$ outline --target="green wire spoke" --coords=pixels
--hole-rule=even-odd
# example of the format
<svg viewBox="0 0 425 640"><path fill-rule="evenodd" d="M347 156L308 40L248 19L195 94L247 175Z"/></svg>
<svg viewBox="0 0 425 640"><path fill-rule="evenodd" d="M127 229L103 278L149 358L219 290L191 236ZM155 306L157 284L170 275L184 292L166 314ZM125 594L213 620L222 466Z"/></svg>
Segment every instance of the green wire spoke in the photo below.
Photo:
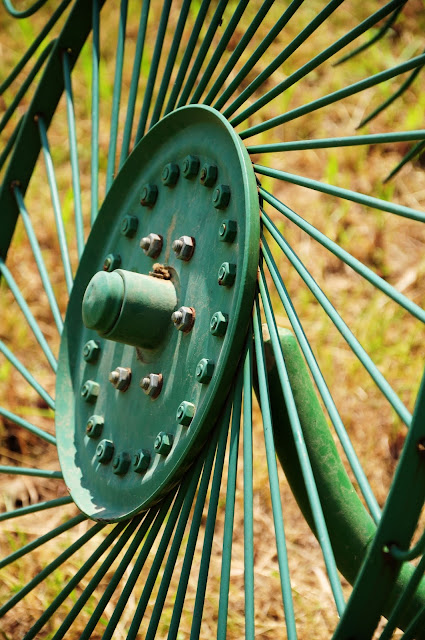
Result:
<svg viewBox="0 0 425 640"><path fill-rule="evenodd" d="M122 522L117 524L91 554L88 560L78 569L49 606L45 609L36 622L26 634L23 640L32 640L36 637L38 633L49 620L59 607L71 593L79 584L89 571L122 533L128 522Z"/></svg>
<svg viewBox="0 0 425 640"><path fill-rule="evenodd" d="M231 399L229 398L219 425L219 437L213 475L203 542L194 608L193 610L190 640L196 640L200 638L200 634L205 598L211 555L217 512L220 489L222 478L227 441L228 432L231 410Z"/></svg>
<svg viewBox="0 0 425 640"><path fill-rule="evenodd" d="M28 543L19 549L18 549L0 561L0 569L19 559L34 550L65 532L84 521L88 518L83 514L79 514L43 535Z"/></svg>
<svg viewBox="0 0 425 640"><path fill-rule="evenodd" d="M95 628L114 592L122 578L126 570L146 535L147 532L159 510L159 506L155 506L146 513L140 526L130 545L108 584L93 613L92 614L88 623L81 635L80 640L88 640ZM69 612L69 616L73 616L73 609ZM74 607L78 606L78 600ZM65 625L67 619L65 619L63 624Z"/></svg>
<svg viewBox="0 0 425 640"><path fill-rule="evenodd" d="M100 89L99 82L100 45L99 41L100 33L99 15L100 15L98 0L92 0L92 64L91 107L91 161L90 165L91 177L91 224L92 226L98 214L98 188L99 160L99 93Z"/></svg>
<svg viewBox="0 0 425 640"><path fill-rule="evenodd" d="M338 613L341 616L345 608L345 602L330 539L310 461L287 372L280 343L274 315L272 309L269 294L266 287L264 274L261 268L260 274L259 287L264 310L269 331L277 368L296 447L301 468L317 533L317 537L322 550L323 557ZM254 323L255 340L263 340L260 331L260 309L257 301ZM265 367L264 354L262 350L259 365L259 386L260 384L260 376L265 377ZM264 392L261 401L262 408L265 401ZM257 361L260 348L256 347ZM260 345L263 348L262 341Z"/></svg>
<svg viewBox="0 0 425 640"><path fill-rule="evenodd" d="M165 0L163 6L154 49L152 58L146 87L136 135L136 142L138 142L144 135L156 79L164 41L172 0Z"/></svg>
<svg viewBox="0 0 425 640"><path fill-rule="evenodd" d="M254 309L253 320L254 344L258 377L259 397L262 415L263 427L269 482L275 533L275 539L278 558L280 583L283 601L287 636L289 640L296 640L297 636L287 553L284 524L281 501L277 465L272 427L267 378L265 364L264 348L261 333L261 321L257 295Z"/></svg>
<svg viewBox="0 0 425 640"><path fill-rule="evenodd" d="M112 105L109 143L106 176L106 193L108 192L112 184L114 178L117 144L119 120L120 101L121 97L122 81L125 41L125 36L128 7L128 0L121 0L120 7L120 14L115 65L115 72Z"/></svg>
<svg viewBox="0 0 425 640"><path fill-rule="evenodd" d="M291 42L250 84L231 104L224 112L225 116L229 118L255 91L259 89L266 80L305 42L338 7L345 0L331 0L316 16ZM254 112L259 109L253 106L261 102L265 104L270 100L266 99L270 92L269 92L259 100L255 101L253 105L230 121L234 127L248 117L244 114L249 111ZM292 13L290 11L292 4L288 9L289 17L292 17L295 11L298 7L294 5Z"/></svg>
<svg viewBox="0 0 425 640"><path fill-rule="evenodd" d="M52 398L14 354L10 351L3 341L0 340L0 351L26 380L46 403L51 409L55 409L55 404Z"/></svg>
<svg viewBox="0 0 425 640"><path fill-rule="evenodd" d="M68 52L64 52L62 57L64 80L64 85L66 100L66 106L68 122L69 143L74 202L75 222L78 255L80 259L83 252L85 243L81 197L80 172L78 154L77 141L75 117L71 75Z"/></svg>
<svg viewBox="0 0 425 640"><path fill-rule="evenodd" d="M216 69L227 46L236 29L245 10L248 4L248 0L240 0L232 15L228 25L204 71L194 92L190 101L191 104L195 104L199 102L202 94Z"/></svg>
<svg viewBox="0 0 425 640"><path fill-rule="evenodd" d="M69 293L71 292L73 281L69 252L67 244L65 231L61 209L59 195L55 176L54 167L49 146L46 127L41 116L38 116L37 121L44 158L51 196L57 231L60 250L65 277L66 285Z"/></svg>
<svg viewBox="0 0 425 640"><path fill-rule="evenodd" d="M384 180L384 183L388 181L396 175L401 169L404 165L422 152L425 147L425 142L419 142L413 146L409 151Z"/></svg>
<svg viewBox="0 0 425 640"><path fill-rule="evenodd" d="M23 516L29 514L69 504L73 502L71 497L67 496L60 498L54 499L19 508L8 512L4 512L0 513L0 522L14 518ZM0 615L4 614L3 607L0 610Z"/></svg>
<svg viewBox="0 0 425 640"><path fill-rule="evenodd" d="M255 164L254 168L257 173L288 182L334 196L342 199L347 200L376 209L421 222L425 222L425 212L417 210L398 204L389 202L370 196L343 188L327 184L319 181L289 173L272 169Z"/></svg>
<svg viewBox="0 0 425 640"><path fill-rule="evenodd" d="M27 63L32 57L40 45L45 39L58 20L72 0L63 0L59 6L52 15L39 34L34 40L29 48L21 59L9 75L0 85L0 94L1 96L17 77Z"/></svg>
<svg viewBox="0 0 425 640"><path fill-rule="evenodd" d="M188 69L198 38L211 2L211 0L202 0L202 3L197 13L197 17L194 25L180 65L176 80L173 86L164 114L165 116L174 109Z"/></svg>
<svg viewBox="0 0 425 640"><path fill-rule="evenodd" d="M389 30L396 21L401 12L406 4L407 0L405 0L400 6L396 8L377 32L375 35L366 42L345 55L333 65L336 66L345 62L371 47L374 44L380 40Z"/></svg>
<svg viewBox="0 0 425 640"><path fill-rule="evenodd" d="M21 127L23 120L24 116L21 116L18 122L8 140L3 151L0 155L0 171L1 171L10 154L13 149Z"/></svg>
<svg viewBox="0 0 425 640"><path fill-rule="evenodd" d="M72 608L53 637L54 640L58 640L63 638L100 582L110 568L115 560L128 542L143 518L144 514L134 518L130 522L116 543L91 580L83 590L77 601Z"/></svg>
<svg viewBox="0 0 425 640"><path fill-rule="evenodd" d="M217 638L226 638L230 585L230 575L232 551L236 489L238 458L240 427L240 421L242 406L243 368L241 368L238 374L235 389L232 412L232 423L230 436L229 457L227 468L228 472L223 536L222 557L220 580L220 589L218 610L217 631Z"/></svg>
<svg viewBox="0 0 425 640"><path fill-rule="evenodd" d="M424 552L425 548L425 530L418 541L414 546L407 550L403 550L399 548L395 545L391 545L390 550L391 555L397 560L408 561L412 560L416 558Z"/></svg>
<svg viewBox="0 0 425 640"><path fill-rule="evenodd" d="M282 115L271 118L266 120L262 123L242 131L239 134L242 140L273 128L320 109L350 96L354 95L383 82L425 64L425 54L421 54L403 63L397 65L388 70L372 75L365 79L352 84L306 104L289 111ZM241 121L242 114L237 118L237 122L233 119L230 123L234 126ZM259 108L258 101L249 108L256 111ZM247 117L247 109L243 114L243 120ZM288 83L289 79L283 82Z"/></svg>
<svg viewBox="0 0 425 640"><path fill-rule="evenodd" d="M423 626L425 622L425 608L417 614L405 631L405 633L401 636L400 640L414 640L417 633L423 630Z"/></svg>
<svg viewBox="0 0 425 640"><path fill-rule="evenodd" d="M42 52L25 80L22 84L11 104L6 110L0 121L0 132L2 132L22 100L37 74L50 54L56 41L52 40L45 48Z"/></svg>
<svg viewBox="0 0 425 640"><path fill-rule="evenodd" d="M254 541L253 518L253 440L252 435L253 427L252 420L253 348L251 336L253 332L252 323L250 323L248 347L243 367L243 476L244 540L244 584L245 606L245 640L255 640L255 612L254 589Z"/></svg>
<svg viewBox="0 0 425 640"><path fill-rule="evenodd" d="M30 310L27 303L7 266L0 257L0 273L4 278L17 303L43 352L54 373L57 369L57 362L38 324Z"/></svg>
<svg viewBox="0 0 425 640"><path fill-rule="evenodd" d="M395 302L405 309L421 322L425 322L425 311L401 293L357 259L323 234L316 228L284 204L273 197L267 196L266 200L281 213L341 260ZM282 238L283 237L279 232L265 212L263 218L265 226L269 231L272 226L274 235L278 235Z"/></svg>
<svg viewBox="0 0 425 640"><path fill-rule="evenodd" d="M342 446L363 496L375 523L378 524L381 515L381 511L364 472L358 459L340 416L312 350L297 314L293 306L288 293L274 261L266 240L263 236L262 241L263 255L272 278L298 341L323 401Z"/></svg>
<svg viewBox="0 0 425 640"><path fill-rule="evenodd" d="M399 142L404 142L421 140L425 140L425 130L414 130L407 132L386 133L330 138L292 141L287 142L247 146L247 151L252 154L259 153L274 153L290 151L298 151L315 149L336 148L363 145L370 145Z"/></svg>
<svg viewBox="0 0 425 640"><path fill-rule="evenodd" d="M213 105L216 109L220 110L231 97L238 89L243 81L261 58L301 5L303 4L304 0L292 0L290 4L276 23L255 50L229 85ZM228 117L228 110L224 110L224 115Z"/></svg>
<svg viewBox="0 0 425 640"><path fill-rule="evenodd" d="M31 222L31 219L26 208L22 195L18 187L14 187L14 193L15 199L19 209L20 215L23 221L24 225L37 266L53 317L60 335L63 329L63 322L49 276L46 268L38 241Z"/></svg>
<svg viewBox="0 0 425 640"><path fill-rule="evenodd" d="M404 423L409 427L411 423L412 417L410 413L376 366L373 361L367 353L338 313L299 258L285 240L274 235L271 231L273 237L290 262L295 268L310 290L343 337L353 352L362 364L383 394Z"/></svg>
<svg viewBox="0 0 425 640"><path fill-rule="evenodd" d="M134 117L135 107L138 91L139 80L143 55L144 49L146 32L150 6L150 0L144 0L142 4L134 59L127 106L126 118L124 128L120 159L120 167L122 166L129 153Z"/></svg>
<svg viewBox="0 0 425 640"><path fill-rule="evenodd" d="M273 4L274 0L265 0L239 42L214 83L203 102L205 104L210 105L228 78L242 54L262 23L268 11ZM223 107L224 102L218 108Z"/></svg>
<svg viewBox="0 0 425 640"><path fill-rule="evenodd" d="M10 421L43 439L51 444L56 445L56 440L54 436L35 426L30 423L22 418L16 415L4 408L0 406L0 415Z"/></svg>
<svg viewBox="0 0 425 640"><path fill-rule="evenodd" d="M178 23L175 31L167 60L166 66L163 74L161 83L155 103L149 129L159 120L165 99L166 93L168 89L171 76L175 63L178 51L192 0L184 0L183 6L181 8Z"/></svg>
<svg viewBox="0 0 425 640"><path fill-rule="evenodd" d="M39 584L45 580L51 573L59 567L77 551L81 548L95 535L104 528L105 525L99 523L94 525L76 541L72 544L43 569L19 591L7 602L0 608L0 616L2 616L15 606L19 602ZM67 503L72 502L71 498L62 499L62 504L66 504L63 500L67 500ZM57 500L49 502L59 502Z"/></svg>
<svg viewBox="0 0 425 640"><path fill-rule="evenodd" d="M35 477L54 478L61 479L64 477L60 471L44 470L36 468L29 468L12 466L0 465L0 473L16 475L35 476Z"/></svg>
<svg viewBox="0 0 425 640"><path fill-rule="evenodd" d="M15 18L20 19L28 17L32 15L36 12L45 4L46 4L47 0L37 0L28 8L24 10L16 10L11 1L12 0L2 0L4 6L7 11L11 15Z"/></svg>

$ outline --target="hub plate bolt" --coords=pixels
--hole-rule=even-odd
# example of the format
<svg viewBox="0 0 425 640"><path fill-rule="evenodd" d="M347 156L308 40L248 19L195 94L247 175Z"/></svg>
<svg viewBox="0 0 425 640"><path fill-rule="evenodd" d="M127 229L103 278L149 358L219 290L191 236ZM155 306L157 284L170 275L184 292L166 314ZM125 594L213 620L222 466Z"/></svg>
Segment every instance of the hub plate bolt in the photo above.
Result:
<svg viewBox="0 0 425 640"><path fill-rule="evenodd" d="M177 258L184 261L189 261L193 255L195 248L195 238L188 236L182 236L172 243L173 252L174 251Z"/></svg>
<svg viewBox="0 0 425 640"><path fill-rule="evenodd" d="M163 240L162 236L151 232L148 236L144 237L140 240L140 246L143 250L146 255L154 258L158 257L162 249L163 245Z"/></svg>
<svg viewBox="0 0 425 640"><path fill-rule="evenodd" d="M182 168L182 175L187 179L195 178L198 173L200 164L198 157L191 155L187 155L183 161Z"/></svg>
<svg viewBox="0 0 425 640"><path fill-rule="evenodd" d="M214 191L212 199L213 206L218 209L224 209L228 206L230 199L231 192L230 191L230 187L227 185L219 185Z"/></svg>
<svg viewBox="0 0 425 640"><path fill-rule="evenodd" d="M85 361L90 362L94 362L98 359L100 351L100 347L98 342L94 340L90 340L84 345L83 352L83 357Z"/></svg>
<svg viewBox="0 0 425 640"><path fill-rule="evenodd" d="M87 422L86 429L86 433L88 437L93 438L97 438L101 435L104 425L104 420L102 416L96 415L92 415Z"/></svg>
<svg viewBox="0 0 425 640"><path fill-rule="evenodd" d="M191 403L187 401L183 401L179 406L176 413L176 419L178 423L184 426L189 426L194 416L195 412L195 406Z"/></svg>
<svg viewBox="0 0 425 640"><path fill-rule="evenodd" d="M224 220L221 224L219 228L219 240L223 242L232 243L235 239L237 231L237 222L234 220Z"/></svg>
<svg viewBox="0 0 425 640"><path fill-rule="evenodd" d="M213 186L216 181L218 172L216 165L209 164L205 164L201 170L200 177L200 181L203 186L209 187Z"/></svg>
<svg viewBox="0 0 425 640"><path fill-rule="evenodd" d="M121 234L127 237L133 237L137 231L138 225L138 220L135 216L127 215L122 219L120 228Z"/></svg>
<svg viewBox="0 0 425 640"><path fill-rule="evenodd" d="M109 463L112 459L114 452L114 445L112 441L105 439L104 438L97 446L96 450L96 454L97 458L100 463L105 464Z"/></svg>
<svg viewBox="0 0 425 640"><path fill-rule="evenodd" d="M81 395L84 400L89 403L94 403L99 395L100 388L99 384L91 380L87 380L83 385L81 391Z"/></svg>
<svg viewBox="0 0 425 640"><path fill-rule="evenodd" d="M236 265L232 263L224 262L221 266L218 273L218 281L219 285L228 287L232 286L235 280L236 274Z"/></svg>
<svg viewBox="0 0 425 640"><path fill-rule="evenodd" d="M120 267L121 263L121 256L118 254L112 254L112 253L107 255L104 261L103 268L104 271L111 272Z"/></svg>
<svg viewBox="0 0 425 640"><path fill-rule="evenodd" d="M131 379L131 368L122 367L118 366L116 369L109 374L109 380L115 388L121 391L126 391L130 385Z"/></svg>
<svg viewBox="0 0 425 640"><path fill-rule="evenodd" d="M140 385L146 394L152 398L156 398L160 394L162 387L163 382L163 378L162 374L157 374L151 373L145 377L141 380Z"/></svg>
<svg viewBox="0 0 425 640"><path fill-rule="evenodd" d="M200 383L204 384L209 383L211 379L214 371L214 364L210 359L202 358L197 365L195 373L196 378Z"/></svg>
<svg viewBox="0 0 425 640"><path fill-rule="evenodd" d="M121 452L114 457L113 464L113 473L118 475L122 475L126 474L130 466L131 460L130 455L125 452Z"/></svg>
<svg viewBox="0 0 425 640"><path fill-rule="evenodd" d="M169 187L174 186L177 182L179 175L179 168L177 164L173 163L169 163L165 165L162 171L161 178L164 185Z"/></svg>
<svg viewBox="0 0 425 640"><path fill-rule="evenodd" d="M227 329L228 323L228 315L219 311L214 313L210 321L210 331L212 335L219 336L221 337L225 335Z"/></svg>
<svg viewBox="0 0 425 640"><path fill-rule="evenodd" d="M141 449L135 453L133 457L132 465L134 471L138 473L142 473L148 469L151 459L151 455L149 451L145 449Z"/></svg>
<svg viewBox="0 0 425 640"><path fill-rule="evenodd" d="M168 455L171 450L173 442L173 435L165 432L159 432L155 439L154 446L155 451L160 454L164 456Z"/></svg>
<svg viewBox="0 0 425 640"><path fill-rule="evenodd" d="M171 318L173 323L177 330L184 332L188 332L192 329L195 319L195 312L193 308L182 306L176 311L172 314Z"/></svg>
<svg viewBox="0 0 425 640"><path fill-rule="evenodd" d="M158 193L158 187L154 184L146 183L142 188L140 198L140 202L142 206L147 206L152 207L155 203L157 199Z"/></svg>

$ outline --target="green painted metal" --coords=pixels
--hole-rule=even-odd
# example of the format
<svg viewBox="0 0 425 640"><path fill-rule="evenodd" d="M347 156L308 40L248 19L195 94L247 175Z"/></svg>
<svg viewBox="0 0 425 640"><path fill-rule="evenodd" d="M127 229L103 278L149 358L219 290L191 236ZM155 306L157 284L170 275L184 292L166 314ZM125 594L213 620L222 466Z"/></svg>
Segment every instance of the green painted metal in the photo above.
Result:
<svg viewBox="0 0 425 640"><path fill-rule="evenodd" d="M257 188L248 155L233 131L219 114L209 107L182 108L158 123L137 147L117 177L95 223L79 268L68 308L62 340L56 392L58 400L56 423L60 462L71 494L84 513L97 519L110 520L127 517L157 500L175 483L196 455L215 421L236 367L254 294L259 248L259 217ZM113 443L115 455L126 453L131 459L141 448L151 453L150 467L141 473L130 468L112 475L110 465L96 456L96 438L86 436L87 422L92 413L103 417L102 438ZM188 154L198 157L206 172L190 180L178 177L180 164ZM154 232L164 240L159 255L153 258L140 248L139 240ZM237 235L232 243L220 242L218 231L225 214L237 223ZM162 375L161 389L155 395L143 393L138 383L155 374ZM116 367L131 370L131 382L113 387L107 379ZM159 194L151 207L140 205L141 193L145 184L156 184ZM218 311L228 317L225 335L209 331L211 318ZM86 362L83 347L92 339L99 341L99 356L95 362ZM176 418L176 412L183 401L193 406L190 426ZM111 272L103 270L105 255L120 254L122 268ZM176 164L176 182L170 185L160 179L166 162ZM180 308L193 314L191 323L172 324L171 314ZM129 236L121 234L121 221L126 217L134 218L137 232ZM169 440L167 450L154 446L159 424ZM204 359L209 360L208 379L196 377L197 365ZM195 238L187 257L175 239ZM82 388L91 404L83 403L75 388ZM215 149L211 149L208 139L216 139ZM89 393L95 383L95 393Z"/></svg>

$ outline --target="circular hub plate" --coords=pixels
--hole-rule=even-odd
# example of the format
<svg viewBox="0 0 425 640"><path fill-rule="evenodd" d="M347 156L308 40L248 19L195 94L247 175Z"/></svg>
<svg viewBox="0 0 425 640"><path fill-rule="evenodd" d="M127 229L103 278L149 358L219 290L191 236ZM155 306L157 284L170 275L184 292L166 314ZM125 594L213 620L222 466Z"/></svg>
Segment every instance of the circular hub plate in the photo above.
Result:
<svg viewBox="0 0 425 640"><path fill-rule="evenodd" d="M137 146L114 181L91 232L72 290L61 344L56 394L56 428L60 461L65 480L75 503L91 518L110 521L120 520L149 507L174 485L191 464L218 417L236 369L248 325L255 288L259 253L259 208L256 182L247 152L229 124L219 113L209 107L191 106L177 110L158 123ZM132 303L119 298L130 282ZM154 233L153 256L144 240ZM86 328L82 319L83 298L87 289L84 305ZM153 373L154 391L146 382ZM96 322L104 323L99 335Z"/></svg>

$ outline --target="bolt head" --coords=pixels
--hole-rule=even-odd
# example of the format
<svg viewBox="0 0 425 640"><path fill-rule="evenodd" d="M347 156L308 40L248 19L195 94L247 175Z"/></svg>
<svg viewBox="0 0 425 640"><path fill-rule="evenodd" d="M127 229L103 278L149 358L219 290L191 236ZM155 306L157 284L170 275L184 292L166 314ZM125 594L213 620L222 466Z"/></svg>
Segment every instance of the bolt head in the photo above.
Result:
<svg viewBox="0 0 425 640"><path fill-rule="evenodd" d="M131 459L130 455L126 452L121 452L115 456L112 463L113 473L120 475L125 475L130 467Z"/></svg>
<svg viewBox="0 0 425 640"><path fill-rule="evenodd" d="M198 174L200 163L199 159L195 156L191 155L187 155L183 161L182 168L182 174L186 179L190 179L194 178Z"/></svg>
<svg viewBox="0 0 425 640"><path fill-rule="evenodd" d="M85 361L90 362L94 362L98 359L100 352L100 346L98 342L94 340L90 340L83 346L83 357Z"/></svg>
<svg viewBox="0 0 425 640"><path fill-rule="evenodd" d="M188 261L192 258L195 248L195 238L188 236L182 236L174 241L172 245L173 250L175 253L177 258L184 261Z"/></svg>
<svg viewBox="0 0 425 640"><path fill-rule="evenodd" d="M120 267L121 263L121 256L118 254L108 254L105 259L104 261L103 268L104 271L111 272Z"/></svg>
<svg viewBox="0 0 425 640"><path fill-rule="evenodd" d="M157 374L151 373L145 377L141 380L140 385L146 394L152 398L156 398L160 393L162 388L163 382L163 378L162 374Z"/></svg>
<svg viewBox="0 0 425 640"><path fill-rule="evenodd" d="M121 234L127 237L133 237L137 231L138 225L138 220L135 216L127 215L122 219L120 228Z"/></svg>
<svg viewBox="0 0 425 640"><path fill-rule="evenodd" d="M184 426L189 426L192 421L195 414L195 406L191 403L187 401L183 401L179 406L176 413L176 419L178 423Z"/></svg>
<svg viewBox="0 0 425 640"><path fill-rule="evenodd" d="M212 377L214 370L214 364L210 359L202 358L197 365L195 373L196 378L200 383L205 384L209 383Z"/></svg>
<svg viewBox="0 0 425 640"><path fill-rule="evenodd" d="M224 286L229 287L233 285L236 277L236 265L232 263L224 262L221 266L218 273L218 284Z"/></svg>
<svg viewBox="0 0 425 640"><path fill-rule="evenodd" d="M154 233L150 233L149 235L141 239L140 245L146 255L153 258L157 258L162 250L163 244L163 240L162 236Z"/></svg>
<svg viewBox="0 0 425 640"><path fill-rule="evenodd" d="M184 332L189 332L193 327L195 319L195 310L190 307L181 306L177 311L173 313L171 317L174 324L177 330Z"/></svg>
<svg viewBox="0 0 425 640"><path fill-rule="evenodd" d="M104 420L102 416L98 415L92 415L88 420L86 426L86 432L87 436L94 439L100 437L104 426Z"/></svg>
<svg viewBox="0 0 425 640"><path fill-rule="evenodd" d="M218 209L225 209L228 205L230 201L230 197L231 193L229 185L220 185L215 188L213 193L212 202L214 207Z"/></svg>
<svg viewBox="0 0 425 640"><path fill-rule="evenodd" d="M83 385L81 389L81 395L84 400L88 403L94 403L99 395L100 389L100 385L94 381L88 379Z"/></svg>
<svg viewBox="0 0 425 640"><path fill-rule="evenodd" d="M131 380L131 369L126 367L121 367L119 366L113 371L109 375L109 380L116 389L123 392L127 390L130 384Z"/></svg>
<svg viewBox="0 0 425 640"><path fill-rule="evenodd" d="M218 171L216 165L210 164L205 164L201 170L200 177L200 181L203 186L208 187L213 186L217 179Z"/></svg>
<svg viewBox="0 0 425 640"><path fill-rule="evenodd" d="M210 321L210 330L211 334L217 336L221 337L225 335L227 329L228 323L228 315L219 311L214 313Z"/></svg>
<svg viewBox="0 0 425 640"><path fill-rule="evenodd" d="M234 220L223 220L219 228L219 240L223 242L232 243L235 239L237 231L237 222Z"/></svg>
<svg viewBox="0 0 425 640"><path fill-rule="evenodd" d="M98 460L101 464L107 464L112 460L114 452L114 445L112 441L105 439L97 445L96 451L96 455Z"/></svg>
<svg viewBox="0 0 425 640"><path fill-rule="evenodd" d="M151 455L149 451L145 449L140 449L134 454L132 462L132 466L134 471L138 473L143 473L148 469L151 459Z"/></svg>
<svg viewBox="0 0 425 640"><path fill-rule="evenodd" d="M164 456L168 455L171 450L173 442L173 435L165 432L159 432L155 439L154 446L155 451L160 454Z"/></svg>
<svg viewBox="0 0 425 640"><path fill-rule="evenodd" d="M169 163L165 165L162 171L161 178L164 185L170 187L174 186L177 182L179 175L180 171L178 165L174 163Z"/></svg>
<svg viewBox="0 0 425 640"><path fill-rule="evenodd" d="M142 206L152 207L155 203L157 199L158 193L158 189L155 184L147 183L142 188L140 198L140 202Z"/></svg>

